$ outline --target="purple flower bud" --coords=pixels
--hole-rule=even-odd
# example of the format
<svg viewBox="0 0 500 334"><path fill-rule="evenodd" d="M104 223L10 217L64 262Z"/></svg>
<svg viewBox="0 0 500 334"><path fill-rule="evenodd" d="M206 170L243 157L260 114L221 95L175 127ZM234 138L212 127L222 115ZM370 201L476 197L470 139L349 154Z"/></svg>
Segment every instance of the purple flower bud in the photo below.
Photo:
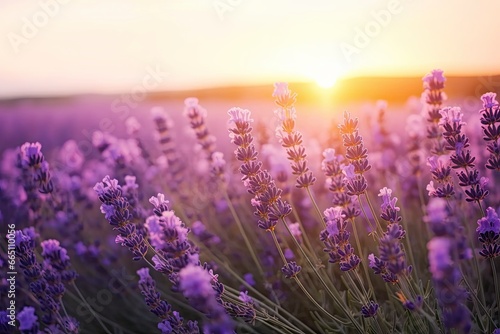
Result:
<svg viewBox="0 0 500 334"><path fill-rule="evenodd" d="M18 329L22 331L29 331L33 333L37 332L38 325L37 321L39 320L35 314L35 308L33 307L26 306L18 313L17 318L20 324Z"/></svg>
<svg viewBox="0 0 500 334"><path fill-rule="evenodd" d="M494 209L490 207L488 207L486 211L486 217L482 218L477 221L478 226L476 230L479 233L486 233L491 231L495 234L499 234L500 232L500 219Z"/></svg>
<svg viewBox="0 0 500 334"><path fill-rule="evenodd" d="M70 259L65 248L60 247L60 244L58 240L53 239L49 239L42 242L41 241L42 253L42 257L47 258L52 258L57 259L61 261L67 261Z"/></svg>
<svg viewBox="0 0 500 334"><path fill-rule="evenodd" d="M349 165L341 167L346 179L351 180L355 178L356 176L354 166L353 164L349 164Z"/></svg>
<svg viewBox="0 0 500 334"><path fill-rule="evenodd" d="M444 83L446 80L443 74L444 74L443 70L437 69L435 69L430 72L432 73L426 74L423 78L424 88L433 90L436 89L441 89L444 87Z"/></svg>
<svg viewBox="0 0 500 334"><path fill-rule="evenodd" d="M243 302L243 303L252 304L254 303L254 300L249 296L248 295L248 291L241 291L239 295L239 300Z"/></svg>
<svg viewBox="0 0 500 334"><path fill-rule="evenodd" d="M453 265L450 253L451 246L452 240L448 237L435 237L428 242L427 247L429 252L428 256L430 265L430 270L432 274L435 279L442 279L446 275L446 271L449 267Z"/></svg>
<svg viewBox="0 0 500 334"><path fill-rule="evenodd" d="M235 107L228 110L228 115L229 113L230 118L228 122L229 124L241 122L246 122L250 123L254 120L250 118L251 114L249 110Z"/></svg>
<svg viewBox="0 0 500 334"><path fill-rule="evenodd" d="M301 270L302 269L301 266L297 265L297 263L293 261L291 261L284 265L281 269L285 276L285 278L291 278L296 276Z"/></svg>
<svg viewBox="0 0 500 334"><path fill-rule="evenodd" d="M481 96L481 100L483 101L483 107L486 108L491 108L499 105L498 101L496 99L496 95L498 94L491 92L487 92L489 93L486 93Z"/></svg>
<svg viewBox="0 0 500 334"><path fill-rule="evenodd" d="M367 304L362 306L361 311L362 316L366 318L370 317L374 317L377 313L379 306L378 304L373 301L371 301Z"/></svg>
<svg viewBox="0 0 500 334"><path fill-rule="evenodd" d="M441 118L439 122L439 125L462 125L466 124L462 121L463 117L463 114L460 107L445 107L440 110Z"/></svg>
<svg viewBox="0 0 500 334"><path fill-rule="evenodd" d="M246 275L245 273L243 277L244 279L249 285L254 286L255 286L256 283L253 277L253 274L251 273L247 273Z"/></svg>

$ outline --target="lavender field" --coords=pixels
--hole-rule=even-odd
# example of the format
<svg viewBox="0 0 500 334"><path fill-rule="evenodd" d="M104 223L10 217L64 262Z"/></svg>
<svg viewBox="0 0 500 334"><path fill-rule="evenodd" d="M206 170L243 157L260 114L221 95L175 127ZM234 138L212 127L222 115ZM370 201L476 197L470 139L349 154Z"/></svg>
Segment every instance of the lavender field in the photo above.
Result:
<svg viewBox="0 0 500 334"><path fill-rule="evenodd" d="M500 109L495 92L447 97L447 81L442 71L435 69L416 81L419 88L403 101L348 101L333 105L309 99L294 90L294 84L278 83L267 88L267 96L161 98L152 96L129 105L115 96L102 95L60 98L4 100L1 104L0 224L0 333L491 333L500 334L500 204L500 148Z"/></svg>

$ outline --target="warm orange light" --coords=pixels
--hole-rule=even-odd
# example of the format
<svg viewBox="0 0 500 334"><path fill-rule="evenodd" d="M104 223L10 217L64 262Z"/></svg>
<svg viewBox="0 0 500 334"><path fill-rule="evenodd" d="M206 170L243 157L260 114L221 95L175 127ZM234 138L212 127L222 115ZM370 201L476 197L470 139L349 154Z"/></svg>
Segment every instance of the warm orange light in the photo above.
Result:
<svg viewBox="0 0 500 334"><path fill-rule="evenodd" d="M310 70L308 74L311 80L312 80L320 87L324 89L328 89L332 88L338 79L340 74L334 67L331 63L325 61L323 64L319 63L315 68Z"/></svg>
<svg viewBox="0 0 500 334"><path fill-rule="evenodd" d="M316 78L315 79L316 84L320 87L326 89L328 89L332 87L336 82L337 78L333 76L325 75L324 76L320 76Z"/></svg>

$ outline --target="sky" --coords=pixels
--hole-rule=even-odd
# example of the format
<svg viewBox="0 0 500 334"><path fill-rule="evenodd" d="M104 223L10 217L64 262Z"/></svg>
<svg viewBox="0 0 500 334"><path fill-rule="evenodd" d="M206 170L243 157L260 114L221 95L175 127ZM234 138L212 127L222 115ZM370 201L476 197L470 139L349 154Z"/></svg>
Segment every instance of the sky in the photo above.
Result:
<svg viewBox="0 0 500 334"><path fill-rule="evenodd" d="M422 76L434 68L442 68L446 75L487 75L500 73L500 44L496 39L500 26L500 1L492 0L473 1L465 0L360 0L356 1L332 0L40 0L0 0L0 98L32 96L139 91L178 90L230 85L264 84L277 81L314 81L323 86L329 86L339 78L362 76Z"/></svg>

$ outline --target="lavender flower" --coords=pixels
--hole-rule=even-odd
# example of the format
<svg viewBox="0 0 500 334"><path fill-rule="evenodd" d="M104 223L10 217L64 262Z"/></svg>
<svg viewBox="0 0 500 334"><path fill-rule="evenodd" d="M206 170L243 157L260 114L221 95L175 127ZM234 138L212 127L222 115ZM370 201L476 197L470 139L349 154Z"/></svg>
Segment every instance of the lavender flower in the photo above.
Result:
<svg viewBox="0 0 500 334"><path fill-rule="evenodd" d="M251 324L255 324L256 316L255 301L249 296L247 291L241 291L238 298L243 304L239 304L226 302L224 305L229 314L234 317L242 318L246 322Z"/></svg>
<svg viewBox="0 0 500 334"><path fill-rule="evenodd" d="M180 290L189 301L192 306L207 315L208 321L204 327L204 333L225 334L230 334L234 333L234 325L223 307L217 302L216 293L212 286L212 276L205 270L202 267L189 264L179 272L180 280Z"/></svg>
<svg viewBox="0 0 500 334"><path fill-rule="evenodd" d="M499 143L500 135L500 109L498 101L496 101L496 93L489 92L481 96L481 100L483 101L483 107L480 111L482 128L484 136L483 139L487 144L486 146L489 153L489 157L485 166L489 169L500 171L500 141Z"/></svg>
<svg viewBox="0 0 500 334"><path fill-rule="evenodd" d="M170 116L160 107L155 107L150 110L157 128L158 138L163 156L166 158L168 166L167 173L169 180L169 187L173 190L177 190L182 179L182 173L183 167L176 146L174 139L172 135L172 131L174 124Z"/></svg>
<svg viewBox="0 0 500 334"><path fill-rule="evenodd" d="M367 150L364 146L362 137L359 135L358 126L358 119L352 119L349 113L345 112L344 115L344 121L339 127L343 141L343 145L346 149L345 157L349 164L342 169L345 175L344 182L347 190L346 193L351 196L358 196L365 193L367 186L366 179L363 174L372 168L367 159Z"/></svg>
<svg viewBox="0 0 500 334"><path fill-rule="evenodd" d="M397 198L392 196L392 190L386 187L380 189L379 197L382 197L383 202L381 205L382 212L380 217L389 223L386 230L383 235L379 240L379 246L378 246L380 257L376 257L373 253L368 256L369 266L374 270L375 274L381 275L385 282L395 283L399 281L399 276L410 274L412 267L406 265L406 257L401 240L405 237L406 233L402 226L398 223L403 219L399 215L400 208L396 206Z"/></svg>
<svg viewBox="0 0 500 334"><path fill-rule="evenodd" d="M297 265L297 263L293 261L286 263L281 269L284 274L286 278L292 278L298 275L298 274L301 270L302 269L301 266Z"/></svg>
<svg viewBox="0 0 500 334"><path fill-rule="evenodd" d="M468 333L471 328L470 312L465 305L467 298L466 291L460 286L461 276L458 268L452 256L455 243L450 237L434 237L428 244L430 270L433 278L436 296L442 313L445 326L449 329L456 329L462 333Z"/></svg>
<svg viewBox="0 0 500 334"><path fill-rule="evenodd" d="M229 129L231 141L237 146L235 153L236 159L242 163L239 170L243 176L242 180L247 187L249 193L254 195L253 204L255 208L255 214L259 219L258 226L267 231L274 231L276 225L279 219L286 217L291 211L290 205L281 199L281 190L276 185L270 174L266 171L261 169L263 163L257 160L258 154L253 143L252 129L250 125L253 121L250 117L250 111L238 108L233 108L228 111L230 117L229 124L234 126Z"/></svg>
<svg viewBox="0 0 500 334"><path fill-rule="evenodd" d="M39 329L38 318L35 314L35 308L33 307L26 306L19 312L17 316L17 320L19 321L19 325L18 329L24 334L37 334Z"/></svg>
<svg viewBox="0 0 500 334"><path fill-rule="evenodd" d="M37 225L40 221L41 217L39 212L42 206L42 200L39 194L51 194L54 189L51 173L49 169L49 165L41 151L42 146L39 142L33 143L25 142L18 150L16 167L20 170L21 174L20 177L22 186L26 195L26 201L32 212L32 219L34 224Z"/></svg>
<svg viewBox="0 0 500 334"><path fill-rule="evenodd" d="M98 182L93 188L102 203L101 208L101 212L104 213L105 217L108 221L119 234L116 240L123 246L127 246L134 256L133 259L138 260L144 257L147 251L147 247L143 235L137 232L136 225L131 223L132 215L130 212L130 205L127 199L122 194L122 189L117 180L106 176L102 182Z"/></svg>
<svg viewBox="0 0 500 334"><path fill-rule="evenodd" d="M361 311L361 313L364 318L375 317L377 313L379 306L378 304L373 301L371 301L367 304L362 306Z"/></svg>
<svg viewBox="0 0 500 334"><path fill-rule="evenodd" d="M189 230L172 211L165 211L162 216L156 222L157 226L153 226L149 220L146 227L154 248L158 255L153 256L153 260L155 264L155 269L161 272L168 274L171 281L174 285L175 290L178 286L178 272L190 263L195 264L199 263L198 249L194 247L187 237Z"/></svg>
<svg viewBox="0 0 500 334"><path fill-rule="evenodd" d="M453 184L451 180L451 167L447 156L439 156L433 155L427 159L427 164L430 168L431 173L433 178L437 183L435 187L433 180L432 182L431 180L427 187L428 193L430 197L447 198L451 198L455 193Z"/></svg>
<svg viewBox="0 0 500 334"><path fill-rule="evenodd" d="M465 124L462 120L463 115L459 107L445 107L440 112L442 117L438 123L443 129L443 136L447 142L445 149L453 151L453 153L450 157L453 169L462 169L461 173L457 173L460 181L459 184L463 188L466 195L466 201L479 203L488 195L489 191L485 189L486 182L482 181L476 168L474 163L475 159L468 148L470 146L468 137L462 133L462 126Z"/></svg>
<svg viewBox="0 0 500 334"><path fill-rule="evenodd" d="M165 199L165 195L161 193L158 193L157 197L153 196L149 199L149 201L154 207L153 211L156 216L161 217L163 212L169 210L168 203L169 205L169 201Z"/></svg>
<svg viewBox="0 0 500 334"><path fill-rule="evenodd" d="M273 95L276 99L275 102L280 107L275 113L280 123L276 129L276 134L281 144L285 149L291 164L293 174L297 176L296 188L307 188L311 186L315 183L316 179L308 167L307 164L305 149L303 145L302 134L295 129L296 112L294 106L296 94L291 92L288 88L288 84L284 83L276 83Z"/></svg>
<svg viewBox="0 0 500 334"><path fill-rule="evenodd" d="M482 244L482 250L478 253L482 256L486 258L494 258L500 256L500 246L499 242L500 238L500 219L494 209L489 206L486 211L486 216L478 220L477 224L478 224L476 231L479 235L478 239Z"/></svg>
<svg viewBox="0 0 500 334"><path fill-rule="evenodd" d="M328 190L332 192L334 196L332 202L334 207L341 207L346 220L352 220L361 214L355 203L355 197L347 194L345 190L345 185L344 180L347 172L352 177L354 165L349 165L347 166L343 165L343 158L341 155L337 155L335 149L329 148L323 152L324 159L322 162L322 169L327 177Z"/></svg>
<svg viewBox="0 0 500 334"><path fill-rule="evenodd" d="M224 156L222 152L213 152L210 159L211 163L210 164L212 174L217 178L215 179L219 179L225 182L225 173L226 161L224 160Z"/></svg>
<svg viewBox="0 0 500 334"><path fill-rule="evenodd" d="M35 240L24 231L16 231L16 255L19 260L20 266L29 284L29 290L40 304L43 313L42 322L47 325L54 326L55 331L63 329L69 333L77 333L79 327L78 322L69 316L60 317L59 312L62 306L62 298L66 290L65 285L72 283L76 277L76 272L70 269L70 260L65 249L59 246L58 240L47 240L42 243L42 256L44 260L43 265L37 262L35 255Z"/></svg>
<svg viewBox="0 0 500 334"><path fill-rule="evenodd" d="M207 159L212 160L212 156L215 152L215 137L209 133L206 123L207 111L202 107L198 103L198 99L192 97L185 100L185 105L184 114L189 120L192 129L194 130L198 143L206 154Z"/></svg>
<svg viewBox="0 0 500 334"><path fill-rule="evenodd" d="M42 256L44 260L45 268L48 265L55 270L65 284L69 284L73 282L76 278L77 274L74 270L70 269L71 265L69 255L68 257L66 249L62 248L58 240L52 239L41 242L42 252Z"/></svg>
<svg viewBox="0 0 500 334"><path fill-rule="evenodd" d="M424 76L423 81L424 91L422 94L422 102L426 103L423 112L427 119L428 123L427 134L427 138L433 140L433 146L431 150L431 153L438 156L445 154L445 144L442 138L442 133L438 125L441 118L440 110L443 102L446 100L446 96L443 91L445 81L446 81L442 70L436 69Z"/></svg>
<svg viewBox="0 0 500 334"><path fill-rule="evenodd" d="M149 268L143 268L136 271L140 278L139 281L139 286L141 293L144 297L146 303L150 309L151 312L161 319L157 327L164 333L177 333L194 334L199 333L198 327L196 321L189 321L185 325L182 317L176 312L172 311L172 307L165 301L161 299L160 294L156 289L156 283L150 275L149 272Z"/></svg>
<svg viewBox="0 0 500 334"><path fill-rule="evenodd" d="M341 271L348 271L356 268L360 262L360 258L354 253L354 249L349 241L350 234L347 230L347 222L344 218L341 207L331 208L325 210L324 214L327 228L320 233L320 239L325 245L324 251L328 253L330 258L329 263L339 263Z"/></svg>

